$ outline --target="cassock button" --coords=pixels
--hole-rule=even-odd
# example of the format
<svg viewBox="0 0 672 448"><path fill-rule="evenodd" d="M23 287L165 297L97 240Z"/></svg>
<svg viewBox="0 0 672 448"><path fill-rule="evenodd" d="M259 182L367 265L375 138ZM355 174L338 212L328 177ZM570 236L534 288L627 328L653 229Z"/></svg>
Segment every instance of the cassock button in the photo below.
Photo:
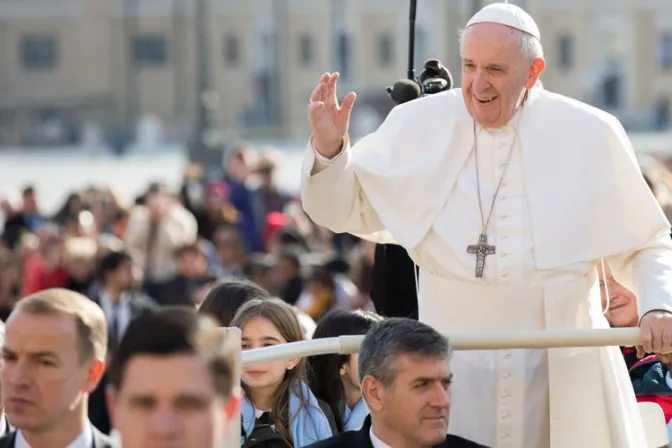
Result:
<svg viewBox="0 0 672 448"><path fill-rule="evenodd" d="M510 378L511 375L507 372L503 372L505 373L502 373L501 377L504 379L506 379Z"/></svg>
<svg viewBox="0 0 672 448"><path fill-rule="evenodd" d="M502 357L504 358L502 359L509 359L511 357L511 353L509 352L505 352L507 353L504 353Z"/></svg>
<svg viewBox="0 0 672 448"><path fill-rule="evenodd" d="M509 276L509 274L507 273L503 273L502 276L504 278L508 278Z"/></svg>
<svg viewBox="0 0 672 448"><path fill-rule="evenodd" d="M510 413L508 412L502 412L501 414L501 418L504 419L508 418L510 415Z"/></svg>
<svg viewBox="0 0 672 448"><path fill-rule="evenodd" d="M500 253L500 257L503 258L507 257L508 254L506 253Z"/></svg>
<svg viewBox="0 0 672 448"><path fill-rule="evenodd" d="M508 215L502 215L500 219L502 220L506 220L508 217Z"/></svg>
<svg viewBox="0 0 672 448"><path fill-rule="evenodd" d="M506 399L511 397L511 394L509 393L501 393L500 396L501 399Z"/></svg>
<svg viewBox="0 0 672 448"><path fill-rule="evenodd" d="M510 436L509 435L508 433L503 433L501 434L500 435L500 439L506 439Z"/></svg>

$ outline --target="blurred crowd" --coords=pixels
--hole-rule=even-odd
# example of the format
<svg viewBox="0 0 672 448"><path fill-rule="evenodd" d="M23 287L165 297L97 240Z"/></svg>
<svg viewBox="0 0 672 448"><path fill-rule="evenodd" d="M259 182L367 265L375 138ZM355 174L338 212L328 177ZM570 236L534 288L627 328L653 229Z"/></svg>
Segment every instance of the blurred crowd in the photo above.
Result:
<svg viewBox="0 0 672 448"><path fill-rule="evenodd" d="M72 192L54 215L46 215L39 206L40 191L30 184L15 194L3 197L0 205L5 222L0 241L0 318L5 319L19 298L51 287L65 287L94 299L99 296L105 280L101 262L110 252L127 254L131 261L125 266L107 273L121 288L139 292L158 305L200 305L216 278L247 278L316 320L331 308L350 309L371 308L369 294L373 247L348 236L336 235L314 225L303 213L299 199L280 190L274 179L279 153L272 149L260 151L247 144L240 144L230 150L224 162L223 176L219 179L206 179L203 168L196 165L186 167L180 191L171 191L161 182L152 183L133 203L127 204L111 189L103 185Z"/></svg>

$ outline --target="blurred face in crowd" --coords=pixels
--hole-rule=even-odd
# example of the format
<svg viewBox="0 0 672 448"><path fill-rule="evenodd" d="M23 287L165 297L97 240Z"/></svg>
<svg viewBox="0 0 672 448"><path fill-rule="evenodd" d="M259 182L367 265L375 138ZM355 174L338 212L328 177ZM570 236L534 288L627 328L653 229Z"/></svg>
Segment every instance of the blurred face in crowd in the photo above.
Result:
<svg viewBox="0 0 672 448"><path fill-rule="evenodd" d="M600 285L602 309L606 311L605 316L612 327L632 327L637 326L639 317L638 312L637 298L633 292L622 285L615 280L612 272L607 263L604 263L606 277L602 272L601 265L598 263L598 274ZM607 295L610 300L607 302Z"/></svg>
<svg viewBox="0 0 672 448"><path fill-rule="evenodd" d="M533 87L545 66L543 59L528 62L520 47L521 31L499 24L489 23L480 23L471 26L466 30L462 45L462 70L463 74L462 89L465 105L470 114L477 122L486 127L499 127L504 125L512 118L520 104L524 91Z"/></svg>
<svg viewBox="0 0 672 448"><path fill-rule="evenodd" d="M82 406L85 395L90 393L97 385L104 371L104 362L95 358L83 359L79 348L76 322L73 317L54 314L33 314L22 311L18 311L11 315L6 324L6 335L3 355L2 388L4 395L6 413L13 425L25 431L38 434L50 431L61 425L63 421L70 417L77 406Z"/></svg>
<svg viewBox="0 0 672 448"><path fill-rule="evenodd" d="M362 389L376 426L380 423L382 428L381 433L395 434L396 438L405 440L408 446L434 446L445 440L448 427L450 404L450 388L452 377L448 358L426 358L401 354L396 358L393 365L396 375L392 383L387 388L379 381L369 376L363 378Z"/></svg>
<svg viewBox="0 0 672 448"><path fill-rule="evenodd" d="M208 262L204 255L198 252L190 250L185 250L177 257L177 266L180 273L185 276L191 278L202 276L207 272L208 266Z"/></svg>
<svg viewBox="0 0 672 448"><path fill-rule="evenodd" d="M192 354L166 356L138 355L130 360L125 369L124 376L120 391L108 393L108 403L114 425L121 434L122 444L125 448L190 448L194 447L215 448L223 446L223 438L226 432L225 424L235 413L227 411L229 403L216 390L212 375L205 361L199 356Z"/></svg>
<svg viewBox="0 0 672 448"><path fill-rule="evenodd" d="M23 208L24 212L28 213L32 213L37 212L37 196L35 191L31 191L29 192L25 192L22 197L23 201Z"/></svg>
<svg viewBox="0 0 672 448"><path fill-rule="evenodd" d="M358 398L361 397L361 393L358 372L358 359L359 355L357 353L350 355L348 362L342 366L339 372L344 389L346 392L346 396L353 393L357 394ZM356 403L348 403L350 406Z"/></svg>
<svg viewBox="0 0 672 448"><path fill-rule="evenodd" d="M293 369L300 362L300 358L296 358L286 361L278 361L260 365L244 368L242 375L242 381L251 389L258 391L265 391L271 394L275 392L283 380L287 371ZM248 321L242 328L242 349L246 350L272 346L287 343L278 330L270 321L262 317L257 317Z"/></svg>
<svg viewBox="0 0 672 448"><path fill-rule="evenodd" d="M243 262L244 254L244 250L242 241L238 233L230 229L223 229L216 232L214 239L214 243L218 253L220 261L224 266L238 266Z"/></svg>
<svg viewBox="0 0 672 448"><path fill-rule="evenodd" d="M63 265L65 257L65 249L63 244L63 240L59 237L54 237L46 241L42 246L42 258L44 265L47 269L54 269Z"/></svg>
<svg viewBox="0 0 672 448"><path fill-rule="evenodd" d="M117 288L121 290L126 290L131 289L136 285L139 276L139 272L133 261L128 260L121 263L116 270L109 273L108 276L108 281Z"/></svg>
<svg viewBox="0 0 672 448"><path fill-rule="evenodd" d="M170 197L167 193L163 192L155 192L147 195L146 200L146 205L149 212L151 218L156 220L164 217L167 212L169 206L171 201Z"/></svg>
<svg viewBox="0 0 672 448"><path fill-rule="evenodd" d="M275 267L275 277L277 282L282 285L289 281L298 275L298 268L292 260L284 257L279 259Z"/></svg>

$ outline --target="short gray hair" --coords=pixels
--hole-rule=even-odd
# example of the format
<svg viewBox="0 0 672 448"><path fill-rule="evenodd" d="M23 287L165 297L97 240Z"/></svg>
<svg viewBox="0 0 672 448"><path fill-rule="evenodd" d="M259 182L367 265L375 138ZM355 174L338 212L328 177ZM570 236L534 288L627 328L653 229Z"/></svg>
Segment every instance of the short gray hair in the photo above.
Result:
<svg viewBox="0 0 672 448"><path fill-rule="evenodd" d="M390 318L377 323L366 335L360 349L358 363L360 383L367 376L371 376L381 382L386 389L393 384L396 377L396 360L399 355L405 355L416 356L424 358L449 359L452 355L448 339L426 324L414 320L401 318Z"/></svg>
<svg viewBox="0 0 672 448"><path fill-rule="evenodd" d="M528 33L517 29L513 29L519 35L519 46L521 53L529 63L536 59L544 57L543 48L540 41L535 37ZM462 55L464 40L467 29L463 29L458 32L458 39L460 50L460 55Z"/></svg>

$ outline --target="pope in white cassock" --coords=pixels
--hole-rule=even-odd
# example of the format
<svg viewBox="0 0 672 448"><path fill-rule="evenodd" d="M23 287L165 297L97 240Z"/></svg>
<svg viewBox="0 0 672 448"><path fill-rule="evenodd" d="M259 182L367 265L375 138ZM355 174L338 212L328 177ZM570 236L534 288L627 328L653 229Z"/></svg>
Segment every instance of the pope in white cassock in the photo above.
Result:
<svg viewBox="0 0 672 448"><path fill-rule="evenodd" d="M309 118L313 132L302 171L302 195L305 211L318 224L337 232L348 232L376 242L395 242L405 247L419 268L419 319L444 332L477 332L608 328L601 307L596 265L606 258L619 281L632 287L638 295L643 346L637 349L661 353L672 352L672 249L668 222L642 177L626 132L615 117L585 104L544 90L537 81L545 66L539 29L529 14L511 4L487 5L470 20L461 37L463 87L396 106L377 131L351 146L346 132L356 94L350 92L339 106L336 95L337 74L324 74L310 99ZM453 390L449 431L488 446L517 448L646 447L645 436L624 362L618 347L532 350L456 352L452 365L456 380Z"/></svg>

